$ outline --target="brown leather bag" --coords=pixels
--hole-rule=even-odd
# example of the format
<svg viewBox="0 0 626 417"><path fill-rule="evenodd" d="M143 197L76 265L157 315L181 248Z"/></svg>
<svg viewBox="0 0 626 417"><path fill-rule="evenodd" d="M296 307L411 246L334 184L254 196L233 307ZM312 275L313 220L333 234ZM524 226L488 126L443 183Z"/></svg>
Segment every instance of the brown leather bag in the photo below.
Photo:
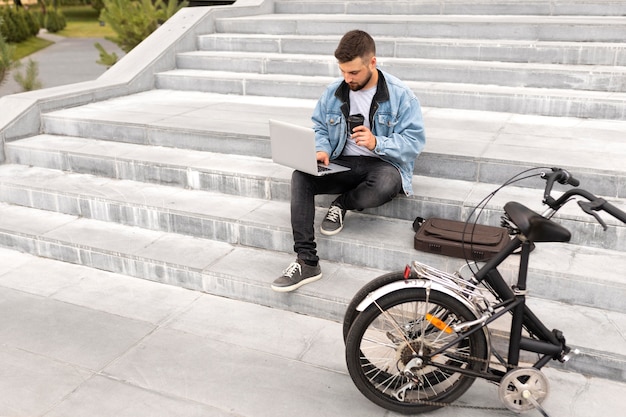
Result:
<svg viewBox="0 0 626 417"><path fill-rule="evenodd" d="M425 220L418 217L412 226L416 232L414 238L414 248L421 251L476 261L485 261L503 249L510 240L507 229L500 227L489 226L439 218L432 218Z"/></svg>

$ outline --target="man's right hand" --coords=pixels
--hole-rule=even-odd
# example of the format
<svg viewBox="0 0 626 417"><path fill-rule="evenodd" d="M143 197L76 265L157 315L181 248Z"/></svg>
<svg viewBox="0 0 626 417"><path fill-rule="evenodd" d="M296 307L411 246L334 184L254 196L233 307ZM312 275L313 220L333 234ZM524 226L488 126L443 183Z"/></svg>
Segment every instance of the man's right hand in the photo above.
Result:
<svg viewBox="0 0 626 417"><path fill-rule="evenodd" d="M322 151L317 151L316 154L317 161L322 162L325 166L329 165L329 156L327 153Z"/></svg>

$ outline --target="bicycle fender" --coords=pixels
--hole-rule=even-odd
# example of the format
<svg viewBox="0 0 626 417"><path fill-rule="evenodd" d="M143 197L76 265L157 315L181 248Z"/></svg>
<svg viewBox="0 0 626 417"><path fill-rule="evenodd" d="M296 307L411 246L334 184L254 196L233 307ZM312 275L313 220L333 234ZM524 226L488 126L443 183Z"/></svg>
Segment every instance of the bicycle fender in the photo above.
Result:
<svg viewBox="0 0 626 417"><path fill-rule="evenodd" d="M439 283L430 280L417 278L417 279L399 280L383 286L369 293L361 303L356 308L357 311L362 312L377 300L386 295L396 291L413 288L430 288L430 290L438 291L454 298L463 304L474 314L477 319L480 316L473 304L463 297L460 296L449 288Z"/></svg>

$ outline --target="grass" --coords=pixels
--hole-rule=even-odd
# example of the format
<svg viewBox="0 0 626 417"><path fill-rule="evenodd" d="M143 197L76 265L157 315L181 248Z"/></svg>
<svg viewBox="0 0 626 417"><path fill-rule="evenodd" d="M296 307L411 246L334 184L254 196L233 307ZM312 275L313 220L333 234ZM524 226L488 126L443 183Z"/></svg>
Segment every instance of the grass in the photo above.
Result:
<svg viewBox="0 0 626 417"><path fill-rule="evenodd" d="M86 6L66 6L61 9L66 18L67 24L66 28L56 34L61 36L79 38L89 38L93 37L102 38L115 36L115 32L108 26L101 26L98 12L87 4Z"/></svg>
<svg viewBox="0 0 626 417"><path fill-rule="evenodd" d="M41 38L35 37L31 37L25 41L18 44L14 44L15 48L14 57L15 60L19 60L51 45L53 42Z"/></svg>
<svg viewBox="0 0 626 417"><path fill-rule="evenodd" d="M115 36L115 32L108 26L101 26L98 21L71 22L68 20L67 26L61 31L57 33L60 36L76 38L109 38Z"/></svg>
<svg viewBox="0 0 626 417"><path fill-rule="evenodd" d="M98 13L95 9L88 5L86 6L71 6L63 7L62 11L66 18L67 24L66 28L56 34L64 37L85 38L110 38L115 37L115 32L108 26L101 26ZM54 43L38 37L32 37L18 44L14 44L15 48L14 60L19 60L47 47Z"/></svg>

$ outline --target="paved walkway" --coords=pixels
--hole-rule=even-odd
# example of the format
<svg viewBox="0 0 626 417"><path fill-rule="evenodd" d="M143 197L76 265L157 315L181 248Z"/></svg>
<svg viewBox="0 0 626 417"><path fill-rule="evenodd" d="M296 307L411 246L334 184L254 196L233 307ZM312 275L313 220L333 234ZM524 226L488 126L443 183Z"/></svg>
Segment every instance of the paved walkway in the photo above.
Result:
<svg viewBox="0 0 626 417"><path fill-rule="evenodd" d="M124 54L117 45L105 39L99 38L67 38L42 31L39 36L55 43L21 60L22 67L11 71L5 76L5 80L0 86L0 96L23 92L22 87L13 79L16 71L24 73L27 61L31 59L38 63L39 73L39 78L44 88L52 87L86 81L94 80L104 73L108 68L96 62L100 59L99 52L93 45L98 42L110 53L114 52L121 58Z"/></svg>
<svg viewBox="0 0 626 417"><path fill-rule="evenodd" d="M92 417L183 416L317 417L332 416L388 417L394 415L368 402L358 391L345 371L341 324L319 319L60 262L52 261L5 249L0 250L0 416ZM619 416L623 414L622 398L626 392L626 384L547 369L552 392L544 404L551 417ZM456 403L501 408L495 386L479 381ZM507 410L489 411L454 407L422 415L454 417L514 416ZM539 417L537 410L526 415Z"/></svg>

